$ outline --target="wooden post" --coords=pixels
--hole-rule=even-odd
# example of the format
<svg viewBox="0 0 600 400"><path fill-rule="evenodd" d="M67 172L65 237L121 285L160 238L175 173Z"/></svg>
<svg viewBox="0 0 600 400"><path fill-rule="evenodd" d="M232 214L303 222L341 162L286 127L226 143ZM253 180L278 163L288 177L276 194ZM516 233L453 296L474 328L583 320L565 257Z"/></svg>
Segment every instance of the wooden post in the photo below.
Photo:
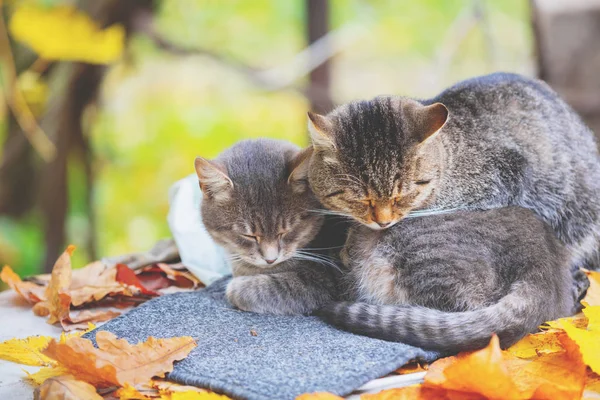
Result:
<svg viewBox="0 0 600 400"><path fill-rule="evenodd" d="M600 68L600 0L530 0L536 54L538 63L538 76L549 84L580 114L600 139Z"/></svg>
<svg viewBox="0 0 600 400"><path fill-rule="evenodd" d="M330 61L328 60L312 71L309 76L309 87L307 91L308 97L311 104L311 110L323 114L327 113L332 110L334 106L330 92ZM313 43L328 33L329 29L329 0L305 0L307 35L309 45Z"/></svg>

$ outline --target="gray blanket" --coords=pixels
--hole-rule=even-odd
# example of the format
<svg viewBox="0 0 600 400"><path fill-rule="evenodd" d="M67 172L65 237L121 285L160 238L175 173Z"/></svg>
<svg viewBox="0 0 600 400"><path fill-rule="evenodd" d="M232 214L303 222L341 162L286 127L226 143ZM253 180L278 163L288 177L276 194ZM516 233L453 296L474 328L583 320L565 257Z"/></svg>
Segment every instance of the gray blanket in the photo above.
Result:
<svg viewBox="0 0 600 400"><path fill-rule="evenodd" d="M384 376L413 359L434 360L437 354L403 344L384 341L356 335L339 330L326 324L315 317L262 315L233 309L226 301L223 290L229 278L223 278L206 289L195 292L168 295L154 299L90 332L87 337L94 339L97 330L107 330L133 343L144 341L150 336L161 338L192 335L199 345L185 359L177 363L168 378L179 383L203 387L238 398L253 400L290 400L303 393L323 391L345 396L370 380Z"/></svg>

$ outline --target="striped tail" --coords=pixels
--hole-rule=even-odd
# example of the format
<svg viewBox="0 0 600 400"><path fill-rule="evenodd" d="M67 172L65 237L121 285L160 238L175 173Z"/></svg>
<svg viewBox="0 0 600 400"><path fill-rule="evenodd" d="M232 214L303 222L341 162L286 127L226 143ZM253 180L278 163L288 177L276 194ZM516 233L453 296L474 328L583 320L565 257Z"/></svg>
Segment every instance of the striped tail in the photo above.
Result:
<svg viewBox="0 0 600 400"><path fill-rule="evenodd" d="M391 341L396 341L445 353L455 353L485 347L494 333L498 335L503 348L510 346L528 333L535 331L538 326L546 321L563 315L553 315L552 306L544 303L541 293L532 293L531 287L525 284L515 284L509 293L497 303L478 310L459 312L446 312L418 306L384 305L375 305L364 303L334 302L318 311L318 315L327 321L343 329L356 333Z"/></svg>

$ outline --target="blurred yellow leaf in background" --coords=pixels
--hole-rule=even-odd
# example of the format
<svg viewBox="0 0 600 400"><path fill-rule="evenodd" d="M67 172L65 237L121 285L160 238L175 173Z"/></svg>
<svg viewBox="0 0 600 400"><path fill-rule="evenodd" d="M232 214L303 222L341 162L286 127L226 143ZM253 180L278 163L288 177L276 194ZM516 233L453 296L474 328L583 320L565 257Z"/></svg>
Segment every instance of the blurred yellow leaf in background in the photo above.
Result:
<svg viewBox="0 0 600 400"><path fill-rule="evenodd" d="M43 58L49 60L60 60L79 61L96 64L105 64L113 62L121 56L124 46L125 32L122 26L115 25L102 29L87 15L73 7L63 6L49 8L24 5L17 8L10 19L9 30L15 40L25 43Z"/></svg>

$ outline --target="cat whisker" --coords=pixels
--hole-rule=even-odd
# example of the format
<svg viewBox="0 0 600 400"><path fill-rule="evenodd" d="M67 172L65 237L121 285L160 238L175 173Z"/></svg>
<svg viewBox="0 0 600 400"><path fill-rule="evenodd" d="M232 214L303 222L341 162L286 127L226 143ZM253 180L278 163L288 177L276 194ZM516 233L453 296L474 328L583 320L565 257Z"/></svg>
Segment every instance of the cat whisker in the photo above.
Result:
<svg viewBox="0 0 600 400"><path fill-rule="evenodd" d="M302 259L319 263L327 265L332 267L341 273L343 272L338 265L330 258L326 256L317 254L300 251L297 250L296 253L295 258Z"/></svg>
<svg viewBox="0 0 600 400"><path fill-rule="evenodd" d="M322 215L331 216L336 216L348 218L352 218L352 217L346 214L339 212L330 210L320 209L307 209L306 211Z"/></svg>
<svg viewBox="0 0 600 400"><path fill-rule="evenodd" d="M410 218L426 216L444 214L451 213L457 211L462 210L462 208L452 208L450 209L428 209L413 211L409 212L405 217L406 218Z"/></svg>
<svg viewBox="0 0 600 400"><path fill-rule="evenodd" d="M309 250L307 251L322 250L326 250L342 248L345 246L341 245L340 246L336 246L319 248L304 248L296 250L298 251L302 251Z"/></svg>

